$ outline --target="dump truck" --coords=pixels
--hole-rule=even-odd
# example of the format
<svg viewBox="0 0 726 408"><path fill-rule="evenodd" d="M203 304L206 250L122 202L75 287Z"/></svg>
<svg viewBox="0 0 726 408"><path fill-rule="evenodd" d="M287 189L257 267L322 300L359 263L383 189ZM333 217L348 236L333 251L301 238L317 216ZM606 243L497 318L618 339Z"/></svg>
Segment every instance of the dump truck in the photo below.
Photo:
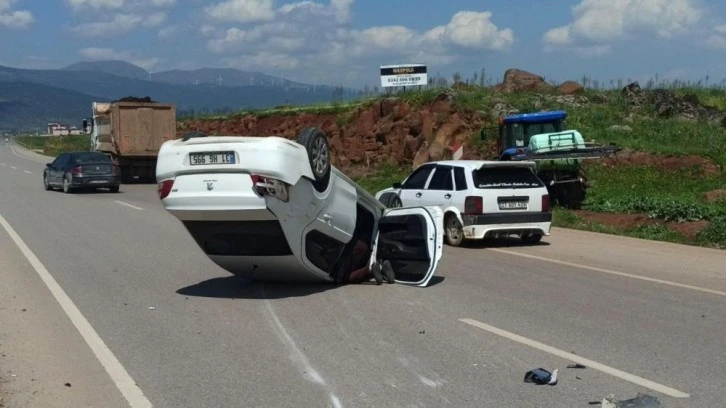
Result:
<svg viewBox="0 0 726 408"><path fill-rule="evenodd" d="M122 182L137 181L155 182L156 162L160 146L166 141L176 139L176 110L174 104L154 102L147 98L142 99L134 98L125 98L120 100L111 102L93 102L92 106L91 135L91 150L105 153L121 168ZM84 120L84 132L88 133L88 121Z"/></svg>
<svg viewBox="0 0 726 408"><path fill-rule="evenodd" d="M547 186L551 198L563 207L570 208L579 208L585 199L589 182L582 166L582 160L606 158L622 149L614 144L604 145L586 141L578 130L567 128L565 121L567 113L563 110L510 115L498 118L498 145L499 160L530 160L535 162L537 174Z"/></svg>

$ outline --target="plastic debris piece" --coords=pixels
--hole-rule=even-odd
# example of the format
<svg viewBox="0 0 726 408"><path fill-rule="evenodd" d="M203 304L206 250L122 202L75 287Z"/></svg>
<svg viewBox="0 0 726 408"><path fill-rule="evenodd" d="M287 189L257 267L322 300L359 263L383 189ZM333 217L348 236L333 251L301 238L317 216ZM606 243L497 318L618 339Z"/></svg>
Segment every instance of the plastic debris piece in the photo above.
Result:
<svg viewBox="0 0 726 408"><path fill-rule="evenodd" d="M567 368L576 369L584 369L587 367L581 364L570 364L572 365L568 365Z"/></svg>
<svg viewBox="0 0 726 408"><path fill-rule="evenodd" d="M602 401L602 407L605 408L662 408L660 401L655 397L646 394L638 393L635 398L633 398L626 400L616 400L614 396L605 397Z"/></svg>
<svg viewBox="0 0 726 408"><path fill-rule="evenodd" d="M558 381L557 378L558 371L556 368L552 373L542 368L537 368L526 373L524 378L524 382L530 383L534 383L540 385L556 385Z"/></svg>
<svg viewBox="0 0 726 408"><path fill-rule="evenodd" d="M155 310L155 307L151 306L147 308L149 309L147 310Z"/></svg>

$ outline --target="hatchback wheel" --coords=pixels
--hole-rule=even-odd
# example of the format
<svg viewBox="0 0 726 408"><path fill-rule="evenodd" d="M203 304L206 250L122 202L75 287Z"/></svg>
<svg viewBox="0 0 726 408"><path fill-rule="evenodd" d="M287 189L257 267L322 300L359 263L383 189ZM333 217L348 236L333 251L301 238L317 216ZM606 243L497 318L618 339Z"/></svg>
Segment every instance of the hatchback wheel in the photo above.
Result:
<svg viewBox="0 0 726 408"><path fill-rule="evenodd" d="M451 214L446 218L445 227L445 236L447 244L451 246L457 247L461 245L463 241L464 237L463 230L463 226L455 215Z"/></svg>
<svg viewBox="0 0 726 408"><path fill-rule="evenodd" d="M45 174L44 173L43 178L44 189L47 191L52 189L50 185L48 180L48 176Z"/></svg>
<svg viewBox="0 0 726 408"><path fill-rule="evenodd" d="M529 244L535 244L539 242L540 242L543 237L543 235L538 233L526 233L521 236L521 239L524 243Z"/></svg>

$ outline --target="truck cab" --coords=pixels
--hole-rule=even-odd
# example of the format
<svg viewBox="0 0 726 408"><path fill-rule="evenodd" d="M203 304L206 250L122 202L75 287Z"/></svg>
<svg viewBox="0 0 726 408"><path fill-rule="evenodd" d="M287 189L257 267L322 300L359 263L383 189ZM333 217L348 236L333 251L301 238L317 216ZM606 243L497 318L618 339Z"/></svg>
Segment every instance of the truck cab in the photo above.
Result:
<svg viewBox="0 0 726 408"><path fill-rule="evenodd" d="M513 156L518 155L529 146L530 138L534 135L557 132L561 132L565 130L565 119L568 113L561 111L556 111L529 113L511 115L498 118L498 135L497 150L501 159L506 160Z"/></svg>

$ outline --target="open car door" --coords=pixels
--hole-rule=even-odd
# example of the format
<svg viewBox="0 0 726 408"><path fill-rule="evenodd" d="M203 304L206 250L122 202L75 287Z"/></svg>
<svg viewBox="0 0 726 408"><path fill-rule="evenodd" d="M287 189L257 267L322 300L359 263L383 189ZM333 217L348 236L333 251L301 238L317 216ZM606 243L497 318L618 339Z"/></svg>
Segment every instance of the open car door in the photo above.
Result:
<svg viewBox="0 0 726 408"><path fill-rule="evenodd" d="M434 273L443 251L443 211L438 207L408 207L388 209L380 219L372 253L372 261L381 264L385 261L389 261L395 273L396 283L422 287L427 286Z"/></svg>

